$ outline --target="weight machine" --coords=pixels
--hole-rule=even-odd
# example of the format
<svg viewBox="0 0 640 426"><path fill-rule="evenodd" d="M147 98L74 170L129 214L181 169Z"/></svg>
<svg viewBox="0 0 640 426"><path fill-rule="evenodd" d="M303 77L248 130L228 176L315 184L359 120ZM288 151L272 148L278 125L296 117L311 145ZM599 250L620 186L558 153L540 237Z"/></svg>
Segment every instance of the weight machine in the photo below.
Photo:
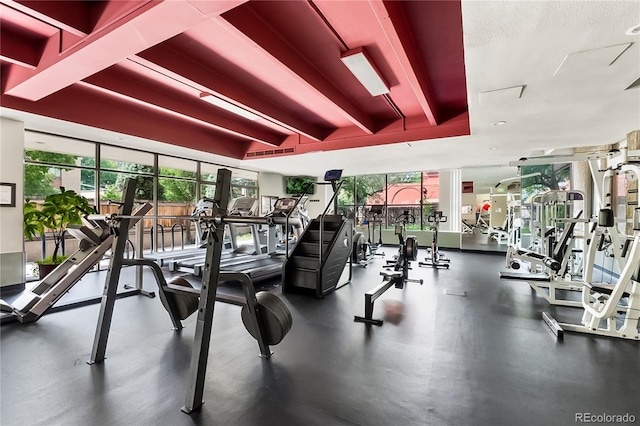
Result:
<svg viewBox="0 0 640 426"><path fill-rule="evenodd" d="M560 340L565 330L640 341L640 332L638 328L640 316L640 208L634 209L633 226L633 235L630 240L626 238L619 255L613 255L621 266L621 271L617 280L612 284L593 282L593 275L596 252L600 250L605 243L607 234L617 233L612 209L600 209L598 223L591 233L585 259L585 276L582 285L582 292L581 305L584 310L581 324L561 323L557 322L549 313L543 312L543 319ZM624 298L627 303L621 303Z"/></svg>
<svg viewBox="0 0 640 426"><path fill-rule="evenodd" d="M232 280L241 282L245 296L244 300L237 300L243 307L241 316L246 328L258 342L262 358L268 358L271 354L269 346L279 343L292 327L291 313L281 299L270 293L255 293L251 279L244 273L223 273L219 269L223 245L224 229L226 224L273 224L270 218L230 216L226 214L229 202L231 171L219 168L211 215L201 218L202 223L207 229L205 266L200 290L194 289L184 280L176 280L166 283L157 264L147 259L126 260L122 257L130 223L135 217L131 215L131 203L125 203L120 215L111 216L110 220L120 223L120 227L125 231L114 236L114 252L109 267L93 347L89 364L100 363L104 361L116 296L116 290L122 265L150 266L156 277L161 301L169 313L175 329L182 329L181 321L197 311L197 316L189 377L187 381L187 393L182 411L189 413L202 407L206 372L213 321L213 316L219 282ZM125 186L126 200L132 199L135 191L135 181L129 179Z"/></svg>
<svg viewBox="0 0 640 426"><path fill-rule="evenodd" d="M374 302L386 291L393 286L402 290L407 282L414 282L423 285L423 279L412 279L408 277L408 273L411 268L411 261L417 260L417 254L418 248L416 236L405 236L406 225L415 223L415 217L406 210L394 221L403 223L395 226L395 233L398 237L399 241L399 250L398 255L394 256L394 260L389 260L384 268L393 268L393 272L382 271L380 274L383 278L383 282L373 289L365 293L365 316L355 316L353 321L380 326L384 323L382 319L373 319Z"/></svg>
<svg viewBox="0 0 640 426"><path fill-rule="evenodd" d="M82 225L71 225L67 227L67 232L79 240L78 250L71 255L31 289L26 291L11 304L0 299L0 309L3 313L2 322L17 320L23 323L36 322L41 316L50 311L68 309L99 302L100 299L91 298L58 307L54 305L112 249L111 258L119 256L124 257L127 241L126 236L122 243L122 250L117 253L113 251L113 245L116 235L127 235L130 229L137 224L153 206L146 204L138 209L126 223L112 224L105 217L94 215L84 218ZM135 288L116 294L118 298L136 295L144 295L150 297L155 297L155 293L145 291L141 288ZM119 205L119 214L123 214L123 206L128 205L133 206L133 194L123 196L123 201Z"/></svg>

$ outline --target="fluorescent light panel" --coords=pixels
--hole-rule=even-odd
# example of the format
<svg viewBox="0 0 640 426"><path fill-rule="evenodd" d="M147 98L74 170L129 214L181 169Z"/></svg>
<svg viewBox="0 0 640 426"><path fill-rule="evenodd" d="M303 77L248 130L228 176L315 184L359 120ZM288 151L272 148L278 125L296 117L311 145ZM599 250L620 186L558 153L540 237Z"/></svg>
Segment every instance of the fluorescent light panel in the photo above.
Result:
<svg viewBox="0 0 640 426"><path fill-rule="evenodd" d="M200 98L204 101L218 107L247 119L255 121L261 118L257 115L251 112L222 99L212 95L208 93L201 93Z"/></svg>
<svg viewBox="0 0 640 426"><path fill-rule="evenodd" d="M363 48L358 48L346 52L341 55L341 60L351 72L369 92L372 96L376 96L389 93L389 88L365 52Z"/></svg>

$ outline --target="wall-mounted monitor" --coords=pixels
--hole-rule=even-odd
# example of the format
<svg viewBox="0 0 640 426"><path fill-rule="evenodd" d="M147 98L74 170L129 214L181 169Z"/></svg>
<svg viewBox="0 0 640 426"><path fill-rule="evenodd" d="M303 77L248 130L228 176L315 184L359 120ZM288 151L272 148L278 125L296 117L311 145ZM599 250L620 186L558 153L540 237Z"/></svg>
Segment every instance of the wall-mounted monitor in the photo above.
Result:
<svg viewBox="0 0 640 426"><path fill-rule="evenodd" d="M304 193L309 194L315 194L315 185L316 179L312 177L285 177L285 193L291 195L300 195Z"/></svg>

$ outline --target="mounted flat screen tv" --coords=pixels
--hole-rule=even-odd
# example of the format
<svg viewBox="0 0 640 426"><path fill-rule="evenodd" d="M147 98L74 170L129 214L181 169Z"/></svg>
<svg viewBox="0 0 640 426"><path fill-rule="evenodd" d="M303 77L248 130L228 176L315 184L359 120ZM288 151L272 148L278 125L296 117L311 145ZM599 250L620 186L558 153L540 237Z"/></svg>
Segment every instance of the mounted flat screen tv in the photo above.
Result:
<svg viewBox="0 0 640 426"><path fill-rule="evenodd" d="M311 177L285 177L285 193L291 195L299 195L303 194L306 189L306 194L314 194L315 190L315 185L316 179Z"/></svg>

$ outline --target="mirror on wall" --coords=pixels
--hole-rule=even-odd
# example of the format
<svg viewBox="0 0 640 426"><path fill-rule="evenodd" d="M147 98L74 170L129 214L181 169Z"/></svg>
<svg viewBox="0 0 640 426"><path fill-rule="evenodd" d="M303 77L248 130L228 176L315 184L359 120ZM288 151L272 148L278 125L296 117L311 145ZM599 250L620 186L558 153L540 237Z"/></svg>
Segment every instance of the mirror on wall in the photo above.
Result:
<svg viewBox="0 0 640 426"><path fill-rule="evenodd" d="M475 167L462 169L462 195L461 200L462 226L461 249L469 251L481 251L505 253L510 239L514 236L510 233L514 218L519 217L520 193L520 180L517 167Z"/></svg>

